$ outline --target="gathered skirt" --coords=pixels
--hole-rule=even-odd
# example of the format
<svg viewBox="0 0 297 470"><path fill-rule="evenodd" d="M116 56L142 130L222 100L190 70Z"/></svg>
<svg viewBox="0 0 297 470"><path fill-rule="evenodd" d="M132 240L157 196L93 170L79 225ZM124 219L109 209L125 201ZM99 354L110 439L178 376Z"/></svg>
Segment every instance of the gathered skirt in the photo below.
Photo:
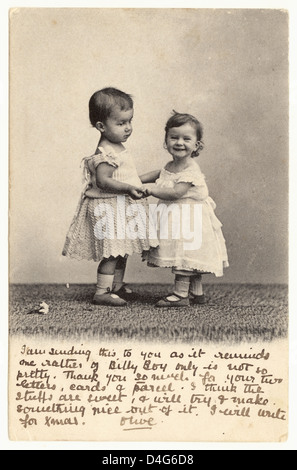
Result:
<svg viewBox="0 0 297 470"><path fill-rule="evenodd" d="M79 203L67 234L62 254L67 257L79 260L89 260L100 261L105 258L131 255L135 253L141 254L147 251L152 247L158 247L158 242L157 235L154 227L151 223L149 217L148 204L145 199L135 200L126 195L115 196L100 198L90 198L83 195Z"/></svg>
<svg viewBox="0 0 297 470"><path fill-rule="evenodd" d="M214 213L215 202L209 197L203 201L199 202L188 199L179 200L173 204L172 201L159 201L157 208L158 213L155 219L156 228L160 246L151 248L145 258L150 266L169 267L183 271L192 271L200 273L212 273L219 277L223 275L223 269L229 265L225 240L221 229L222 225Z"/></svg>

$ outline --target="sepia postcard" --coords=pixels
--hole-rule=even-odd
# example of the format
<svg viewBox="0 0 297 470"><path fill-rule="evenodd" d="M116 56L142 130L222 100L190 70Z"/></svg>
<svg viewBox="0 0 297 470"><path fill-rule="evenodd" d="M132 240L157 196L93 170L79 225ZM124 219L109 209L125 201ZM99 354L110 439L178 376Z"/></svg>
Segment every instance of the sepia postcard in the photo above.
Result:
<svg viewBox="0 0 297 470"><path fill-rule="evenodd" d="M169 445L190 443L265 443L279 445L288 441L289 437L289 206L289 10L278 8L103 8L14 7L9 9L9 307L8 434L11 442L145 443Z"/></svg>

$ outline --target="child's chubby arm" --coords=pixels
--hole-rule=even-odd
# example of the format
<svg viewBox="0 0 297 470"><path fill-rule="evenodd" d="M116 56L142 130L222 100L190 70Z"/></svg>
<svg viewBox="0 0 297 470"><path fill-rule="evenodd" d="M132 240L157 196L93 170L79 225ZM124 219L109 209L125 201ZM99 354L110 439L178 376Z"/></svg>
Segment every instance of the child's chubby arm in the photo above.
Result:
<svg viewBox="0 0 297 470"><path fill-rule="evenodd" d="M145 195L148 196L153 196L160 199L167 200L176 200L180 198L186 194L186 193L190 188L192 186L191 183L183 182L179 182L181 183L176 183L173 188L165 188L155 185L149 185L145 190Z"/></svg>
<svg viewBox="0 0 297 470"><path fill-rule="evenodd" d="M153 183L159 178L161 170L156 170L149 172L139 176L143 184L152 183Z"/></svg>
<svg viewBox="0 0 297 470"><path fill-rule="evenodd" d="M98 187L108 192L112 192L129 194L132 198L137 199L143 197L144 193L142 189L116 180L112 178L112 175L115 170L115 168L107 163L102 163L97 166L96 173L96 183Z"/></svg>

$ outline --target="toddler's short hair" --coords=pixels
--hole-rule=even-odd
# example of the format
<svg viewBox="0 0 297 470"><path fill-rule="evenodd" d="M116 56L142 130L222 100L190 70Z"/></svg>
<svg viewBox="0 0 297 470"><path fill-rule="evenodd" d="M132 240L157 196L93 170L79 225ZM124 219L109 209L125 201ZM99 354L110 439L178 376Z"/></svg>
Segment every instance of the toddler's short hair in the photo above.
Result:
<svg viewBox="0 0 297 470"><path fill-rule="evenodd" d="M173 110L173 114L168 120L165 127L165 143L168 135L168 130L174 127L179 127L183 125L188 123L192 125L196 132L197 140L200 144L196 151L191 155L194 157L199 155L199 153L203 148L203 144L202 140L203 132L202 124L193 116L189 114L183 113L179 113Z"/></svg>
<svg viewBox="0 0 297 470"><path fill-rule="evenodd" d="M94 128L98 121L105 122L110 115L114 107L117 106L122 110L127 110L133 108L133 101L131 96L115 88L107 87L96 92L92 95L89 101L89 118L91 123Z"/></svg>

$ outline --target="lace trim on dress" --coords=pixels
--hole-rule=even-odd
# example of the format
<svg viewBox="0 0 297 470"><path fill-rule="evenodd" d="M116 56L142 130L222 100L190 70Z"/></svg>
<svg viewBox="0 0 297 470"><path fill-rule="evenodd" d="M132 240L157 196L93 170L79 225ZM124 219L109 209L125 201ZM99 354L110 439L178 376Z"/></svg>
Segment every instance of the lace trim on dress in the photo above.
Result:
<svg viewBox="0 0 297 470"><path fill-rule="evenodd" d="M202 173L196 174L192 171L188 169L178 173L173 173L164 168L161 173L160 177L156 180L156 184L160 183L163 184L167 182L165 181L176 183L184 182L186 183L190 183L194 186L204 186L205 184L205 177Z"/></svg>
<svg viewBox="0 0 297 470"><path fill-rule="evenodd" d="M228 262L224 261L222 263L221 269L216 266L212 266L208 265L207 266L200 264L196 264L194 267L191 262L191 266L190 266L186 264L177 264L173 266L172 263L158 258L154 264L154 260L153 256L150 256L150 258L147 264L151 267L168 268L172 268L180 270L187 270L198 271L202 273L204 272L205 273L214 274L218 277L221 277L223 274L223 268L229 266Z"/></svg>
<svg viewBox="0 0 297 470"><path fill-rule="evenodd" d="M190 183L194 186L204 186L205 184L205 178L203 174L196 175L192 173L189 171L187 171L180 175L177 180L176 183L184 182L186 183Z"/></svg>

